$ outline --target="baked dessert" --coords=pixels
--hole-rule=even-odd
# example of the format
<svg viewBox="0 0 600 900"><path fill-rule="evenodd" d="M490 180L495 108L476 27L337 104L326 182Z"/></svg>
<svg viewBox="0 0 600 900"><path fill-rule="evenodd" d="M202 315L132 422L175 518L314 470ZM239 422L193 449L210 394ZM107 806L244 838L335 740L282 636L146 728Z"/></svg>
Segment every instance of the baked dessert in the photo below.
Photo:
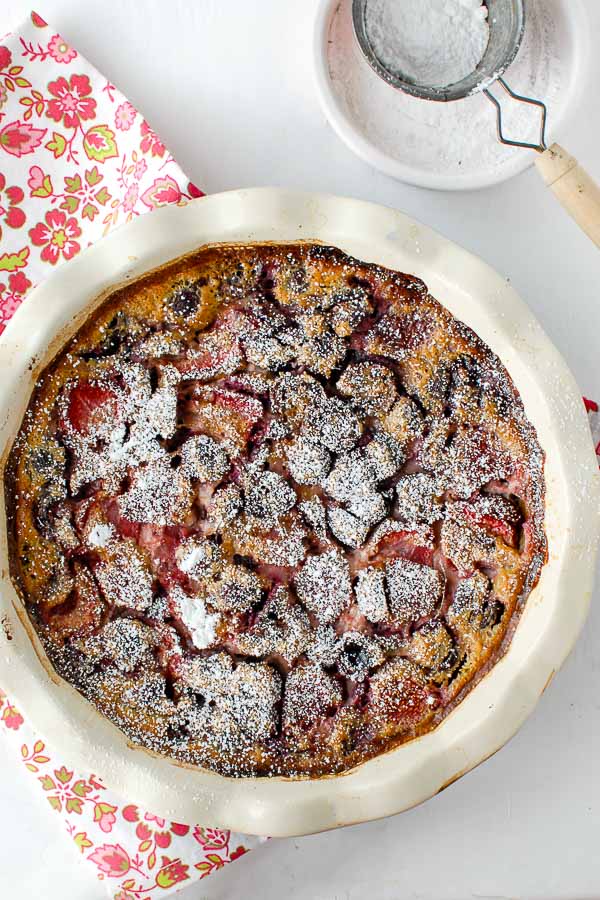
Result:
<svg viewBox="0 0 600 900"><path fill-rule="evenodd" d="M137 744L152 751L233 776L336 774L435 727L502 655L545 560L543 453L509 374L482 341L437 302L418 279L350 258L335 248L309 244L217 245L200 249L111 292L40 377L8 462L5 478L13 579L53 667Z"/></svg>

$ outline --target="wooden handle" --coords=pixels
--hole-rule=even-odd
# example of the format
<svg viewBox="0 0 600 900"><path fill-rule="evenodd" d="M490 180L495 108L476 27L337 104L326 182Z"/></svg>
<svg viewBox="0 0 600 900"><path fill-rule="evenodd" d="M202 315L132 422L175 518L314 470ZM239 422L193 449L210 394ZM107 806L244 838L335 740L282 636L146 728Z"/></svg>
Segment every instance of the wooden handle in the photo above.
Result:
<svg viewBox="0 0 600 900"><path fill-rule="evenodd" d="M554 144L536 158L536 165L545 182L551 189L561 204L580 227L599 248L600 246L600 188L579 164L576 159L571 156L559 144Z"/></svg>

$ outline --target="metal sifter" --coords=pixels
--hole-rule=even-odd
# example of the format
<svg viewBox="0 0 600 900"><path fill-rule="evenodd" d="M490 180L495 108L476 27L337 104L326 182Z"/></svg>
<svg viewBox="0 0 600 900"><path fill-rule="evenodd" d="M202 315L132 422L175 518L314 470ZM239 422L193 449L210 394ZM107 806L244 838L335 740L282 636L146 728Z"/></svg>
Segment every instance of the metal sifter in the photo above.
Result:
<svg viewBox="0 0 600 900"><path fill-rule="evenodd" d="M360 47L371 68L390 85L419 99L439 102L458 101L481 91L495 107L499 142L504 144L537 151L536 166L542 177L566 210L596 245L600 248L600 188L571 155L556 143L548 147L546 143L546 105L540 100L519 94L512 90L503 76L517 55L525 29L525 12L523 0L485 0L488 11L489 41L483 57L474 71L459 81L442 88L420 85L397 70L393 70L377 56L369 39L366 24L366 14L369 0L352 0L352 14L355 33ZM504 132L502 104L489 89L496 82L513 100L538 107L540 111L540 130L538 143L506 137Z"/></svg>

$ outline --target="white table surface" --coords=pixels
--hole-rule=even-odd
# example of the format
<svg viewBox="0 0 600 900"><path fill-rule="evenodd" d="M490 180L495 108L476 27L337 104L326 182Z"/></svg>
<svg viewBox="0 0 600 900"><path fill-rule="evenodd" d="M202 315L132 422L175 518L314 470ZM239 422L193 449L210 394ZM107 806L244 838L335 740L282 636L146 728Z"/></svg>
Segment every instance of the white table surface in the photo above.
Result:
<svg viewBox="0 0 600 900"><path fill-rule="evenodd" d="M451 195L404 186L368 168L341 144L320 112L312 78L311 43L316 0L44 0L37 9L146 114L190 177L208 192L244 186L271 184L337 193L376 201L402 209L474 251L510 278L569 362L584 393L600 398L600 253L560 211L531 170L504 185L481 192ZM273 842L181 894L182 900L257 898L297 900L357 900L366 896L375 900L505 900L510 899L583 900L600 898L600 613L597 603L578 646L522 730L502 752L420 808L387 820L307 838ZM51 829L53 814L25 782L25 777L0 741L0 896L26 900L95 900L102 895L92 872L78 862L63 835ZM590 112L577 136L557 135L600 180L598 95L590 97ZM32 0L1 0L0 33L27 16Z"/></svg>

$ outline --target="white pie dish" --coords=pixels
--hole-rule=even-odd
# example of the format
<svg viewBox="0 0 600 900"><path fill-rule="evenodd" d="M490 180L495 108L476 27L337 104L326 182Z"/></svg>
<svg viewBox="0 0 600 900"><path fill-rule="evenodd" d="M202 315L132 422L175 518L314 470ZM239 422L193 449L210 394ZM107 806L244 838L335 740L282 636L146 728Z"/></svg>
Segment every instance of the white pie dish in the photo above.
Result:
<svg viewBox="0 0 600 900"><path fill-rule="evenodd" d="M3 501L0 505L0 616L7 625L0 633L0 683L26 711L35 727L69 763L99 773L109 786L153 812L178 821L195 821L250 833L282 836L308 833L397 813L428 798L500 748L518 729L571 649L585 619L591 593L599 521L600 479L581 398L568 368L523 303L502 277L464 250L396 211L355 200L266 188L213 195L183 207L168 207L135 221L71 261L38 288L19 309L0 340L0 450L11 444L30 394L39 366L73 329L75 319L105 289L204 243L226 241L319 239L363 259L419 275L448 310L471 326L503 361L515 381L546 453L548 560L539 584L529 598L507 654L435 731L365 763L346 775L297 782L281 778L236 780L175 764L130 746L125 736L67 684L49 673L37 653L43 656L9 580Z"/></svg>

